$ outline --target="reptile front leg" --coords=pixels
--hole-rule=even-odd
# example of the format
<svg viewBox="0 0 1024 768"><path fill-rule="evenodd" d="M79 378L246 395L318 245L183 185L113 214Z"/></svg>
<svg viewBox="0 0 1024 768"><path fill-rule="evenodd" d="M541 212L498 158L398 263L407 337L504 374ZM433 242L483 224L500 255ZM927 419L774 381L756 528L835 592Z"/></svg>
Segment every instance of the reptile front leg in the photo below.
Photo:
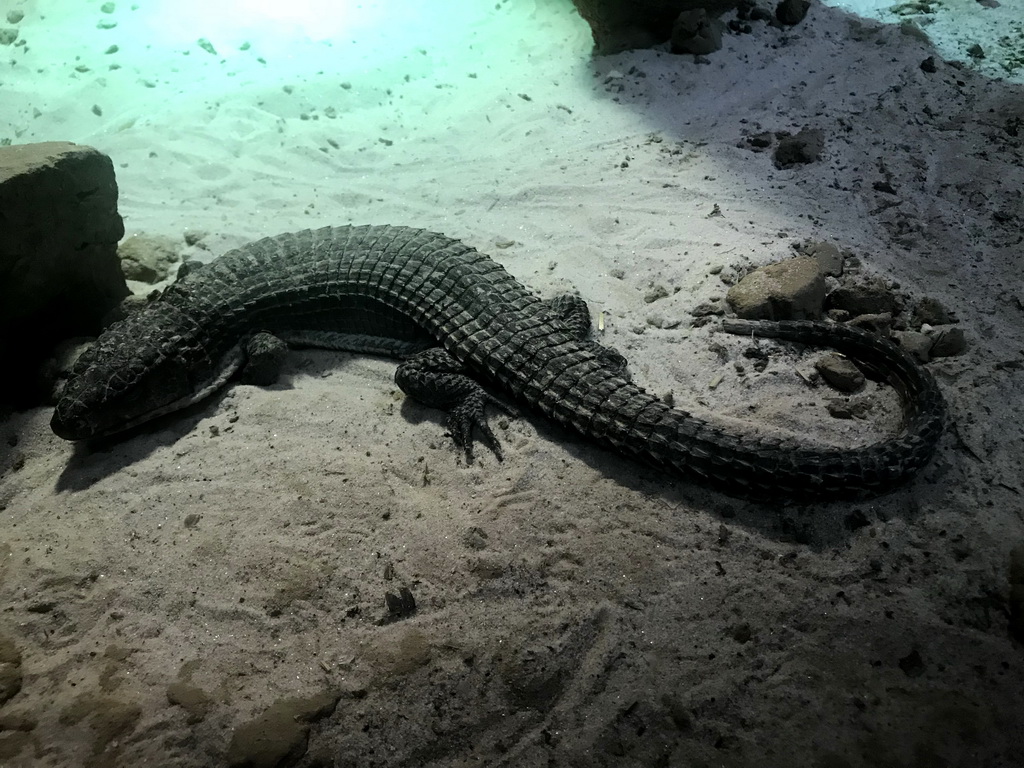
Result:
<svg viewBox="0 0 1024 768"><path fill-rule="evenodd" d="M468 462L472 460L472 434L475 427L484 441L501 461L503 457L500 444L487 423L485 409L488 404L513 417L515 412L490 394L478 383L467 375L463 365L442 348L431 348L415 354L398 366L395 375L395 382L405 394L425 405L448 411L448 427L456 444L464 448Z"/></svg>

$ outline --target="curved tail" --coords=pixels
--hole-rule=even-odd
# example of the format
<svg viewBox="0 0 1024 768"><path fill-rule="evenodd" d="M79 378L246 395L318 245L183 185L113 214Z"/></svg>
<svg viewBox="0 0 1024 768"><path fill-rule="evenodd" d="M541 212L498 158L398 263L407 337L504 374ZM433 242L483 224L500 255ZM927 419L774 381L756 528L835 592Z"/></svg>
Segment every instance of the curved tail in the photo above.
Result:
<svg viewBox="0 0 1024 768"><path fill-rule="evenodd" d="M718 427L677 409L665 409L642 420L648 449L638 452L657 463L714 485L731 495L758 499L775 498L802 500L850 499L883 494L910 478L931 461L946 423L946 407L934 378L909 355L890 341L854 327L806 321L765 322L725 319L722 329L732 334L775 338L838 349L871 375L885 380L899 392L903 413L902 430L896 436L853 449L796 445L792 439L740 434Z"/></svg>

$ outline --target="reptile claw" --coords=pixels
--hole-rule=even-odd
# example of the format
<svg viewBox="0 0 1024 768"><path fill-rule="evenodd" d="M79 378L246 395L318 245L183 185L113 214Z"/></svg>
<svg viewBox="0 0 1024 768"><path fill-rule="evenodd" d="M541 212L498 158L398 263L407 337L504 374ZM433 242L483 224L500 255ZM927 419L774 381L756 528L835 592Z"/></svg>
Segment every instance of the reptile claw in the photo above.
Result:
<svg viewBox="0 0 1024 768"><path fill-rule="evenodd" d="M468 395L449 412L448 425L455 444L465 449L467 463L471 463L473 458L473 430L476 429L481 439L493 452L499 461L504 460L500 444L486 420L485 406L490 404L507 414L513 415L506 405L482 390L476 390Z"/></svg>

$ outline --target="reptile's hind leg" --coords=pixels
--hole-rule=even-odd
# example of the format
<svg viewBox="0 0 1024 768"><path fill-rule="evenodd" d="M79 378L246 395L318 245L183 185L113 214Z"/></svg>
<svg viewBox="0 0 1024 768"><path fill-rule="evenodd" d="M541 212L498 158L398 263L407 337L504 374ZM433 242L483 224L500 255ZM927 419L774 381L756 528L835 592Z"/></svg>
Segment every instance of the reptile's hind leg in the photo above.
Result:
<svg viewBox="0 0 1024 768"><path fill-rule="evenodd" d="M516 415L509 407L489 394L481 385L467 375L464 367L443 348L432 348L413 355L400 365L395 374L395 381L404 393L426 405L449 411L448 427L456 444L464 448L468 462L472 460L472 434L475 426L482 439L501 461L502 457L501 447L486 420L485 406L489 404L509 415Z"/></svg>
<svg viewBox="0 0 1024 768"><path fill-rule="evenodd" d="M577 339L587 344L611 371L627 380L631 380L626 358L614 348L606 346L590 338L592 327L590 311L586 301L580 297L572 294L563 294L547 300L547 304L557 313L569 332Z"/></svg>

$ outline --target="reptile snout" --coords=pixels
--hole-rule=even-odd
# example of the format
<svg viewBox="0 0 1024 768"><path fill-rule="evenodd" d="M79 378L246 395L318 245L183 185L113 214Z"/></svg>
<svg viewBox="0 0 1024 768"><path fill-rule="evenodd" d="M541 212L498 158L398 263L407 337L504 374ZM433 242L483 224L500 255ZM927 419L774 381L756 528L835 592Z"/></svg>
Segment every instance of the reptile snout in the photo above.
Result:
<svg viewBox="0 0 1024 768"><path fill-rule="evenodd" d="M61 407L62 403L58 402L50 423L52 431L58 436L67 440L76 440L83 439L89 436L90 432L87 422L84 418L65 413L66 409Z"/></svg>

